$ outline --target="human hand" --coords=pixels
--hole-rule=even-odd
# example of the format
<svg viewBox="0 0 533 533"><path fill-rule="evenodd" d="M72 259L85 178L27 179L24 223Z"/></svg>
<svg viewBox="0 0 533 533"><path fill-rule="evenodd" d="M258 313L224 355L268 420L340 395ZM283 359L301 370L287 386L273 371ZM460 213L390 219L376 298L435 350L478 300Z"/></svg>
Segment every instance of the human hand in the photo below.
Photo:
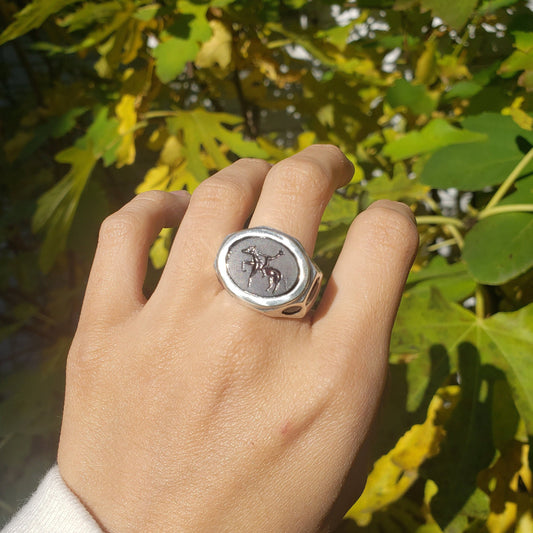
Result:
<svg viewBox="0 0 533 533"><path fill-rule="evenodd" d="M384 385L390 334L405 281L419 239L411 212L405 205L378 201L355 219L317 311L302 319L271 318L243 306L220 287L212 264L225 235L241 229L252 212L250 227L266 225L296 237L311 255L321 215L334 189L348 183L354 169L338 149L331 146L313 146L273 166L259 160L241 160L200 184L189 202L186 193L149 192L141 194L103 223L78 327L68 358L66 396L58 459L61 476L107 532L186 532L217 531L298 532L327 531L336 526L366 480L365 446ZM156 290L147 302L142 292L149 248L161 228L180 224L171 252Z"/></svg>

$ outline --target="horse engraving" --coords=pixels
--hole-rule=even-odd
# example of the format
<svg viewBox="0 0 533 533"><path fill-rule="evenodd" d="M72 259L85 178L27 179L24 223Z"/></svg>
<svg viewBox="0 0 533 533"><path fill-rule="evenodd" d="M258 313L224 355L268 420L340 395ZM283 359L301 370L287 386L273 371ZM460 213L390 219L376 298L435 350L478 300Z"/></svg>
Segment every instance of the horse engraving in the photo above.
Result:
<svg viewBox="0 0 533 533"><path fill-rule="evenodd" d="M249 260L242 261L241 268L243 272L247 272L246 266L251 266L251 271L248 280L248 289L251 285L252 279L257 273L261 273L263 277L268 277L268 284L267 291L271 290L274 294L283 278L282 273L277 269L270 266L270 262L285 254L281 248L275 256L270 256L260 253L254 244L242 250L242 253L252 256Z"/></svg>

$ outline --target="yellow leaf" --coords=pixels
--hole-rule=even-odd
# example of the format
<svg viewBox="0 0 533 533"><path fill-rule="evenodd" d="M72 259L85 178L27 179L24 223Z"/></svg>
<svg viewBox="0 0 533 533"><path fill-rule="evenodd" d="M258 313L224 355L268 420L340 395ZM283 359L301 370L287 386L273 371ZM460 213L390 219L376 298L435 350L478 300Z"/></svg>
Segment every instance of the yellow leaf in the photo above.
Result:
<svg viewBox="0 0 533 533"><path fill-rule="evenodd" d="M178 190L185 189L191 193L193 192L200 182L188 169L187 161L183 160L177 167L173 169L169 177L168 190Z"/></svg>
<svg viewBox="0 0 533 533"><path fill-rule="evenodd" d="M531 473L528 462L529 445L514 439L509 442L491 467L481 472L478 477L479 485L490 497L490 513L486 525L488 533L503 533L509 531L521 531L531 533L532 518L531 513L533 506L533 499L530 493L522 490L521 486L525 486L528 492L531 487Z"/></svg>
<svg viewBox="0 0 533 533"><path fill-rule="evenodd" d="M203 68L210 68L218 64L223 70L230 65L232 57L232 35L230 30L220 21L215 19L208 22L212 32L211 38L202 45L196 57L195 62L196 66Z"/></svg>
<svg viewBox="0 0 533 533"><path fill-rule="evenodd" d="M175 135L170 135L166 140L164 144L163 148L160 154L160 162L167 165L171 166L175 164L183 159L183 146Z"/></svg>
<svg viewBox="0 0 533 533"><path fill-rule="evenodd" d="M429 85L435 81L436 75L436 48L437 44L435 40L428 40L425 45L425 49L418 59L415 72L415 80L417 84Z"/></svg>
<svg viewBox="0 0 533 533"><path fill-rule="evenodd" d="M449 85L459 80L471 78L471 75L466 65L464 65L464 57L457 57L453 55L445 55L438 59L439 76L445 83Z"/></svg>
<svg viewBox="0 0 533 533"><path fill-rule="evenodd" d="M517 97L510 106L502 109L502 114L511 116L515 123L517 123L520 127L529 131L533 131L533 118L521 108L524 101L524 97Z"/></svg>
<svg viewBox="0 0 533 533"><path fill-rule="evenodd" d="M460 390L459 386L449 386L440 389L430 402L425 423L412 426L398 441L394 449L384 456L377 460L368 478L364 492L359 499L348 512L346 516L356 521L359 526L365 526L371 521L372 515L375 511L382 509L397 500L409 489L419 476L419 469L425 460L437 454L439 450L439 445L445 435L443 424L455 406Z"/></svg>
<svg viewBox="0 0 533 533"><path fill-rule="evenodd" d="M148 140L147 144L147 148L154 151L158 152L162 150L169 136L167 128L158 128L152 132Z"/></svg>
<svg viewBox="0 0 533 533"><path fill-rule="evenodd" d="M135 108L135 96L127 94L121 98L119 103L116 107L116 114L120 122L118 129L118 133L123 136L116 153L117 157L117 168L127 165L132 164L135 160L134 128L137 121L137 114Z"/></svg>
<svg viewBox="0 0 533 533"><path fill-rule="evenodd" d="M126 65L132 62L137 56L139 51L144 44L143 31L147 25L145 22L130 19L128 23L128 32L123 47L122 63Z"/></svg>
<svg viewBox="0 0 533 533"><path fill-rule="evenodd" d="M522 515L518 521L516 528L516 533L533 533L533 513L531 508Z"/></svg>
<svg viewBox="0 0 533 533"><path fill-rule="evenodd" d="M298 135L297 142L297 150L295 151L300 151L307 147L311 146L312 144L316 143L316 133L311 131L307 131L302 133Z"/></svg>
<svg viewBox="0 0 533 533"><path fill-rule="evenodd" d="M165 264L168 258L173 228L163 228L151 248L149 256L154 268L158 269L162 268Z"/></svg>
<svg viewBox="0 0 533 533"><path fill-rule="evenodd" d="M169 167L166 165L159 165L155 167L150 169L145 176L144 180L138 185L135 191L138 194L145 191L152 190L166 190L169 179Z"/></svg>

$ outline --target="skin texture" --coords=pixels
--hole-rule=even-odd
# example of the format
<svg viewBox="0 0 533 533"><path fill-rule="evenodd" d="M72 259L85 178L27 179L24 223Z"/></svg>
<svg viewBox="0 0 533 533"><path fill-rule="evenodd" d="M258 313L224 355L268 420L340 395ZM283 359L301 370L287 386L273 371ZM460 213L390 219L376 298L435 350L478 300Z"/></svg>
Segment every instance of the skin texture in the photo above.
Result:
<svg viewBox="0 0 533 533"><path fill-rule="evenodd" d="M103 223L77 331L68 357L66 396L58 460L63 479L107 532L309 532L333 530L364 485L367 472L365 449L386 379L390 333L406 278L419 242L413 216L408 206L388 201L378 201L354 220L318 310L301 320L270 318L239 304L218 282L212 263L226 234L242 229L251 214L250 227L265 225L295 236L312 255L320 217L333 191L350 180L354 168L336 147L317 144L273 166L258 160L241 160L202 183L190 198L183 192L150 191L139 195ZM149 248L162 227L180 226L158 287L147 302L142 291Z"/></svg>

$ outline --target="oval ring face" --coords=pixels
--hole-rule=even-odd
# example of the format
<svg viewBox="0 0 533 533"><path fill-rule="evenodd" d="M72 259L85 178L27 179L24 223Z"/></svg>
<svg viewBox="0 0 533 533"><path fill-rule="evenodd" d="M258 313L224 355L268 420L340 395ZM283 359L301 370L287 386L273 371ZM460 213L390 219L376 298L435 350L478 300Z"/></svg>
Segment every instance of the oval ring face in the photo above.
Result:
<svg viewBox="0 0 533 533"><path fill-rule="evenodd" d="M313 267L302 245L294 238L266 227L256 227L231 234L224 240L215 262L215 269L222 284L230 293L259 310L267 311L282 308L304 296L308 290Z"/></svg>
<svg viewBox="0 0 533 533"><path fill-rule="evenodd" d="M297 260L291 251L283 244L267 237L245 237L236 241L229 247L226 259L226 265L228 274L235 284L242 290L254 295L262 297L281 296L291 291L297 282L299 270Z"/></svg>

